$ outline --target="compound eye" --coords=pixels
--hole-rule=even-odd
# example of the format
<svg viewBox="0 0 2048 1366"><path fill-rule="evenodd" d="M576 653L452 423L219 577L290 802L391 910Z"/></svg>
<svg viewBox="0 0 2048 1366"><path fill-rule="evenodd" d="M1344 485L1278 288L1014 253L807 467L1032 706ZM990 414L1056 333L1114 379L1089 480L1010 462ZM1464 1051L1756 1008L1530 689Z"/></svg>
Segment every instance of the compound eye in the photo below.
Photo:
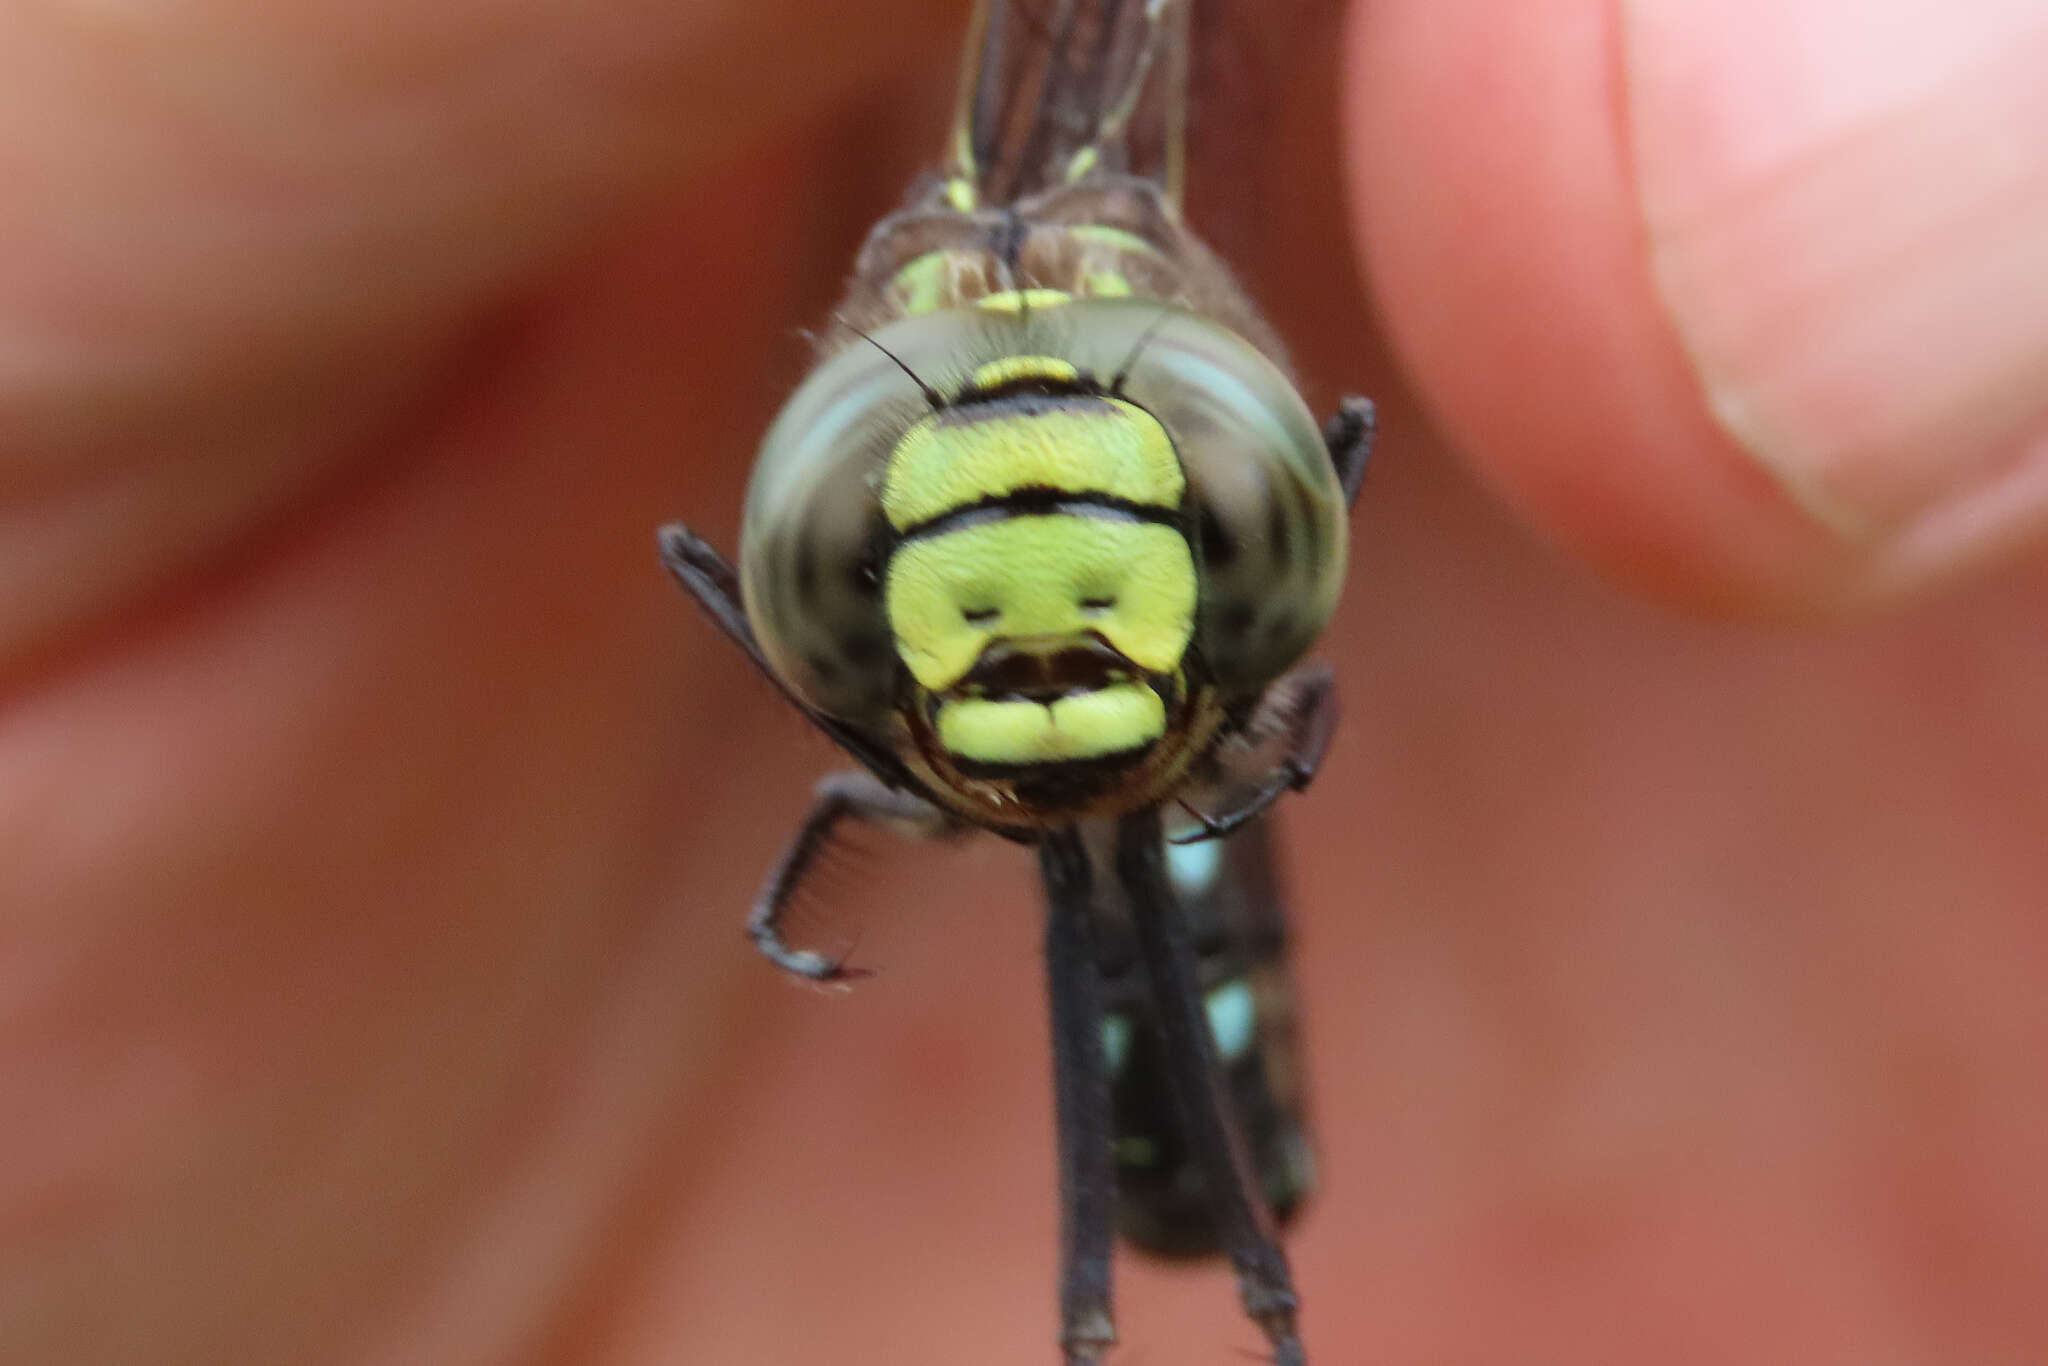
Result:
<svg viewBox="0 0 2048 1366"><path fill-rule="evenodd" d="M741 540L740 568L746 608L763 653L779 678L805 703L827 714L873 729L887 725L900 671L883 606L883 580L892 534L874 492L891 445L928 409L923 398L889 359L865 344L838 352L813 371L772 424L757 458Z"/></svg>
<svg viewBox="0 0 2048 1366"><path fill-rule="evenodd" d="M1201 553L1201 617L1197 645L1220 689L1230 696L1251 696L1277 677L1311 647L1335 606L1346 563L1345 505L1319 426L1288 379L1266 356L1233 332L1194 315L1175 315L1136 351L1123 391L1171 432L1186 477ZM1120 325L1135 331L1157 320L1157 308L1124 317Z"/></svg>

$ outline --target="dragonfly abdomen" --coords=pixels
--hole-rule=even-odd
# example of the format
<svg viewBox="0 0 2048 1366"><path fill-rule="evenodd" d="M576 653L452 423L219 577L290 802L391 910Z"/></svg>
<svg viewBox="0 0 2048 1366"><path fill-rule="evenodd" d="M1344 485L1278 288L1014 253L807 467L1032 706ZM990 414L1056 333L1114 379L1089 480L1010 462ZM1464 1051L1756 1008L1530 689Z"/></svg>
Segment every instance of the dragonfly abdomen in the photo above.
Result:
<svg viewBox="0 0 2048 1366"><path fill-rule="evenodd" d="M1306 1130L1294 997L1288 965L1284 917L1266 822L1259 820L1226 840L1168 847L1168 872L1194 936L1206 1011L1219 1074L1257 1183L1276 1222L1286 1222L1313 1190L1315 1168ZM1164 1047L1149 986L1113 916L1100 939L1105 997L1103 1057L1111 1079L1118 1232L1131 1244L1156 1255L1183 1257L1210 1255L1224 1248L1212 1195L1180 1124L1163 1065Z"/></svg>

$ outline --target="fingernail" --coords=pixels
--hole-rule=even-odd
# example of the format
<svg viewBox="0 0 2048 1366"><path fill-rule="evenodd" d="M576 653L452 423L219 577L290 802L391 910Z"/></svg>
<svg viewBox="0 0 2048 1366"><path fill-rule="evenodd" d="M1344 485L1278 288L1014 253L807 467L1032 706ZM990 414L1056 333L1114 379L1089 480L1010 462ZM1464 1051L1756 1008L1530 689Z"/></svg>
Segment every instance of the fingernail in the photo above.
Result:
<svg viewBox="0 0 2048 1366"><path fill-rule="evenodd" d="M1930 529L1972 527L1972 536L2002 537L2014 523L2048 524L2048 73L2048 8L2033 0L1624 0L1623 50L1631 148L1657 287L1718 422L1802 507L1848 541L1879 550L1912 543L1918 556L1958 538ZM1940 555L1968 556L1968 537Z"/></svg>

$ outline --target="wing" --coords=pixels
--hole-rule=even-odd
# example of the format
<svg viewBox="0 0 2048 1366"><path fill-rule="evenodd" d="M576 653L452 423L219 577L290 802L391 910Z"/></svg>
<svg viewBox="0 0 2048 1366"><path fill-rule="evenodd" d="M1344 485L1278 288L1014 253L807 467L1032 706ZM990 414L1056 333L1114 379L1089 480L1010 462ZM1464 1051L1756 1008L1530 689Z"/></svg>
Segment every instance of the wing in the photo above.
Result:
<svg viewBox="0 0 2048 1366"><path fill-rule="evenodd" d="M1180 196L1188 79L1188 0L981 0L975 15L975 36L969 43L951 149L952 177L973 189L976 203L1002 205L1074 181L1094 167L1156 181L1175 204Z"/></svg>

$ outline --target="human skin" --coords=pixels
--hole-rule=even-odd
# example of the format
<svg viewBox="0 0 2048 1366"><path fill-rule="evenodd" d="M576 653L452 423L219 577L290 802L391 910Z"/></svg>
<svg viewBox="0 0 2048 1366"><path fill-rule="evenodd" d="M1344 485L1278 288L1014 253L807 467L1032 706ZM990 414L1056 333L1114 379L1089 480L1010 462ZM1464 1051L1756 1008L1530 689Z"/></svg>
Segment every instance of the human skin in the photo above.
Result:
<svg viewBox="0 0 2048 1366"><path fill-rule="evenodd" d="M958 12L944 2L420 6L169 0L153 7L44 3L0 15L0 929L0 1360L44 1363L1034 1362L1054 1359L1052 1162L1034 894L1015 850L871 850L813 921L883 972L844 997L791 990L745 948L736 920L830 750L805 734L654 568L653 525L680 516L729 543L752 441L792 382L861 229L924 155ZM1313 1360L1343 1363L2004 1363L2048 1356L2048 1079L2048 640L2041 484L2047 218L2039 83L2048 32L2044 5L1694 4L1385 0L1348 17L1303 11L1282 50L1342 57L1278 108L1285 161L1246 269L1323 402L1343 386L1384 398L1388 438L1360 506L1350 596L1331 632L1347 727L1290 829L1324 1193L1292 1241ZM1129 1360L1224 1361L1257 1342L1216 1272L1134 1276L1121 1315ZM1341 81L1342 143L1322 120Z"/></svg>

